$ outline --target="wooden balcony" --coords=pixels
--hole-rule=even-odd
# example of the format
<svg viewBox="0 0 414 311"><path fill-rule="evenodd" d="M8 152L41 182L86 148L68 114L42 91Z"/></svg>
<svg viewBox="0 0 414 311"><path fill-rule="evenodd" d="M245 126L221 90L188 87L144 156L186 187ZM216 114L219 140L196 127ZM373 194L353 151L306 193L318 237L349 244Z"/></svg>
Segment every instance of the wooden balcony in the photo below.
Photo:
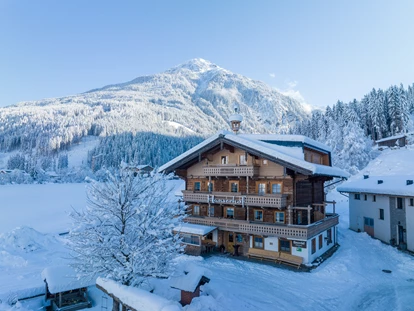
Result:
<svg viewBox="0 0 414 311"><path fill-rule="evenodd" d="M215 226L219 228L219 230L251 234L257 235L272 236L283 238L303 240L307 240L314 236L315 236L322 232L339 223L339 214L330 214L324 219L309 225L292 225L272 223L264 223L231 219L210 217L198 217L190 216L185 219L185 221L190 223L211 226Z"/></svg>
<svg viewBox="0 0 414 311"><path fill-rule="evenodd" d="M268 194L264 195L250 194L243 194L239 192L197 192L183 190L183 198L185 202L220 204L238 205L243 207L247 206L268 207L272 207L281 209L286 208L287 204L286 199L287 195L281 194Z"/></svg>
<svg viewBox="0 0 414 311"><path fill-rule="evenodd" d="M218 165L210 166L212 165L208 166L203 166L203 171L205 176L215 176L219 177L232 176L244 176L242 177L250 176L248 177L258 176L260 167L258 166L246 166L224 165Z"/></svg>

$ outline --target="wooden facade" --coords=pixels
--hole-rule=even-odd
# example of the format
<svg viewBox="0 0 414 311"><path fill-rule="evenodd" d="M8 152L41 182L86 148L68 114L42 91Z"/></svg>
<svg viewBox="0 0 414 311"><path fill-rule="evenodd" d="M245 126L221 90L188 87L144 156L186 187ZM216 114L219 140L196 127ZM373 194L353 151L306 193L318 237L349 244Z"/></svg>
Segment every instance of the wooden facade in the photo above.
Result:
<svg viewBox="0 0 414 311"><path fill-rule="evenodd" d="M243 148L243 146L222 141L221 143L202 148L195 159L187 161L183 158L174 169L175 173L185 181L185 188L183 198L187 206L188 217L186 221L190 223L218 227L218 234L215 242L218 250L236 253L247 256L250 249L261 249L281 258L279 252L290 255L280 261L285 261L293 255L302 259L291 259L295 263L308 263L315 255L310 249L312 239L320 239L327 242L328 230L338 225L338 215L331 209L328 213L324 190L324 183L334 178L329 175L315 175L305 167L298 167L284 161L269 157L260 150L256 153L250 146ZM308 146L302 146L303 161L325 166L331 166L330 152ZM290 240L303 241L306 247L294 247ZM310 255L300 257L305 250ZM296 147L294 152L298 152Z"/></svg>

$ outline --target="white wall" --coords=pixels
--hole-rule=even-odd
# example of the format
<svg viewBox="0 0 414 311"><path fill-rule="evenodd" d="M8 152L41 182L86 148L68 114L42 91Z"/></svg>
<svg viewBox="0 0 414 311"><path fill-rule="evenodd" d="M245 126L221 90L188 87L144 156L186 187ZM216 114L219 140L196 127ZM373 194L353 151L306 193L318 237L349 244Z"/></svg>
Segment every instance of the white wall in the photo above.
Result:
<svg viewBox="0 0 414 311"><path fill-rule="evenodd" d="M269 238L265 238L264 244L264 248L265 250L274 251L279 251L278 238L276 237L267 237Z"/></svg>
<svg viewBox="0 0 414 311"><path fill-rule="evenodd" d="M407 249L414 252L414 208L413 206L409 206L408 202L406 202L406 229L407 245Z"/></svg>
<svg viewBox="0 0 414 311"><path fill-rule="evenodd" d="M374 219L374 236L388 244L391 238L390 219L390 214L389 197L382 195L376 195L376 202L373 201L373 195L367 193L367 199L365 202L363 193L360 194L360 200L354 200L354 193L349 193L349 226L351 230L358 231L364 231L364 217L366 217ZM384 209L384 221L379 218L380 214L379 210L380 208Z"/></svg>
<svg viewBox="0 0 414 311"><path fill-rule="evenodd" d="M303 264L305 264L309 263L309 254L308 250L310 246L309 243L309 241L307 241L307 247L305 248L300 248L294 247L292 244L292 255L298 256L303 258Z"/></svg>
<svg viewBox="0 0 414 311"><path fill-rule="evenodd" d="M337 238L336 234L337 234L336 226L331 228L332 234L332 241L328 246L328 242L326 238L327 236L327 231L325 231L312 238L307 241L307 249L308 261L303 263L312 263L315 259L322 255L331 248L335 245L335 242ZM312 239L316 238L316 252L312 254ZM319 235L322 235L322 247L320 250L319 245ZM292 251L292 254L297 255L293 253Z"/></svg>

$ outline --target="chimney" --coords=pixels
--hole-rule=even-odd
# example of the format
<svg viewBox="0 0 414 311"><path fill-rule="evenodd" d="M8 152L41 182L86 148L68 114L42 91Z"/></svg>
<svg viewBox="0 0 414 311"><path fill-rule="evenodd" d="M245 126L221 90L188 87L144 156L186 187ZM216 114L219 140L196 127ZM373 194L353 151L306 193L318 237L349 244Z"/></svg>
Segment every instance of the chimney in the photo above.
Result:
<svg viewBox="0 0 414 311"><path fill-rule="evenodd" d="M412 185L414 182L413 180L406 180L406 185Z"/></svg>
<svg viewBox="0 0 414 311"><path fill-rule="evenodd" d="M383 180L378 180L378 184L383 184Z"/></svg>
<svg viewBox="0 0 414 311"><path fill-rule="evenodd" d="M369 177L369 175L363 175L364 179L368 179Z"/></svg>

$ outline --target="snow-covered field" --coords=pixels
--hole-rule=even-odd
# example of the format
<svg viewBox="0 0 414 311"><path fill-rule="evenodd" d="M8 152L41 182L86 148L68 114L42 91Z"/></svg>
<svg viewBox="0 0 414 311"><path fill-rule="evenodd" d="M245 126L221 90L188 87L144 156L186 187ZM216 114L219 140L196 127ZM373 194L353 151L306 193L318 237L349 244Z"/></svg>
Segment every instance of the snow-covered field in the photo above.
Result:
<svg viewBox="0 0 414 311"><path fill-rule="evenodd" d="M339 249L334 255L310 273L298 272L272 265L234 259L230 257L216 256L207 258L183 256L178 260L178 272L194 264L207 269L211 282L204 287L202 296L183 309L188 311L223 310L252 310L256 311L281 310L414 310L414 257L402 252L371 238L367 234L353 232L348 229L348 207L347 198L334 191L327 198L338 202L336 210L341 215L339 229ZM81 196L79 188L86 185L72 185L22 185L0 187L0 198L11 192L15 197L15 203L6 208L0 205L0 233L0 282L0 310L11 309L4 302L29 293L41 293L44 286L39 274L45 266L61 264L66 260L65 237L55 234L66 230L69 219L67 212L76 193ZM402 149L397 151L387 150L371 163L367 169L372 174L378 175L397 170L405 171L414 168L413 158L414 149ZM56 202L45 207L42 217L37 216L39 206L35 204L36 198L29 199L27 192L39 193L40 189L34 190L29 187L45 187L45 193L42 197L56 195ZM169 289L169 280L156 280L154 293L169 299L179 300L179 290ZM40 298L29 301L23 301L13 309L34 310L40 307ZM102 294L95 288L91 292L94 303L94 310L101 310ZM67 190L65 195L58 191L54 186L59 186ZM51 215L59 215L62 219L58 224ZM36 231L30 228L12 229L16 226L32 226ZM83 204L84 193L82 199L77 198L79 204ZM384 273L382 269L391 270L393 273ZM395 168L390 162L396 163Z"/></svg>

